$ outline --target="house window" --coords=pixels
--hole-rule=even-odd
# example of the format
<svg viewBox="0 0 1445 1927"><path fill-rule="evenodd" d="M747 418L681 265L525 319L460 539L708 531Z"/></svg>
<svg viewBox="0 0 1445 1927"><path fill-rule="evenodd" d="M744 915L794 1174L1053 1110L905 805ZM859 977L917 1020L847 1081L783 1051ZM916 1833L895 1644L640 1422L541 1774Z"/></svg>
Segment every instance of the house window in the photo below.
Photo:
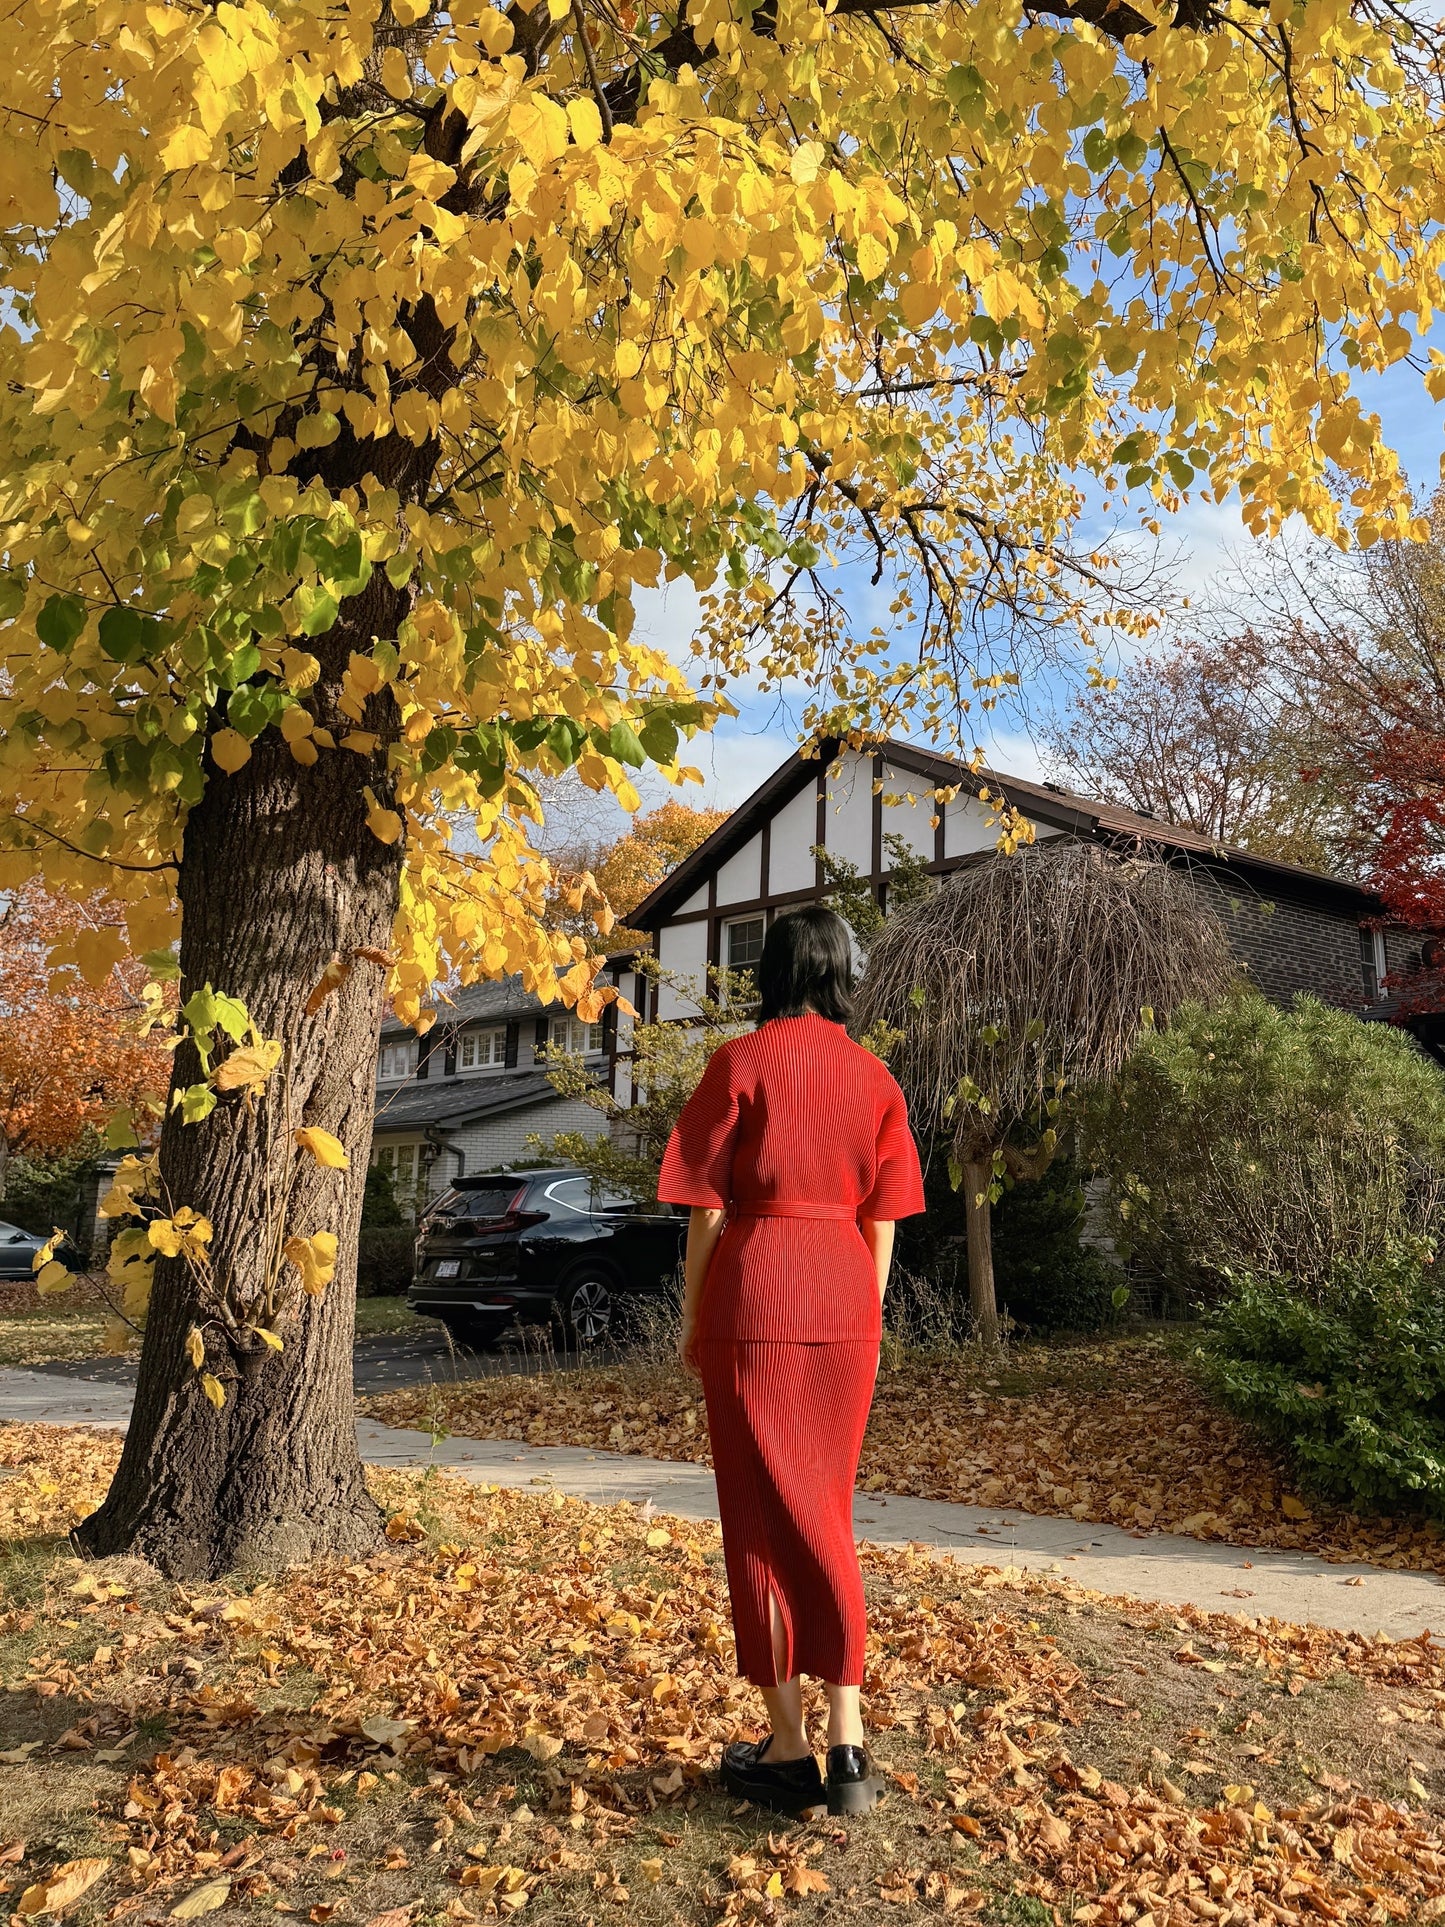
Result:
<svg viewBox="0 0 1445 1927"><path fill-rule="evenodd" d="M1382 983L1387 970L1383 931L1362 926L1360 932L1361 970L1364 996L1367 1003L1377 1002L1382 996Z"/></svg>
<svg viewBox="0 0 1445 1927"><path fill-rule="evenodd" d="M380 1052L378 1078L380 1082L399 1082L410 1076L416 1067L417 1045L415 1038L402 1042L383 1046Z"/></svg>
<svg viewBox="0 0 1445 1927"><path fill-rule="evenodd" d="M416 1142L386 1143L376 1150L374 1162L390 1179L394 1198L408 1216L415 1215L425 1171L420 1144Z"/></svg>
<svg viewBox="0 0 1445 1927"><path fill-rule="evenodd" d="M595 1054L603 1049L603 1027L601 1022L584 1023L573 1014L552 1019L548 1040L554 1047L574 1055Z"/></svg>
<svg viewBox="0 0 1445 1927"><path fill-rule="evenodd" d="M754 968L761 958L766 932L765 919L760 916L734 920L726 924L724 955L726 967L730 972Z"/></svg>
<svg viewBox="0 0 1445 1927"><path fill-rule="evenodd" d="M463 1071L501 1067L505 1064L506 1050L506 1031L504 1027L463 1033L459 1040L458 1051L458 1068Z"/></svg>

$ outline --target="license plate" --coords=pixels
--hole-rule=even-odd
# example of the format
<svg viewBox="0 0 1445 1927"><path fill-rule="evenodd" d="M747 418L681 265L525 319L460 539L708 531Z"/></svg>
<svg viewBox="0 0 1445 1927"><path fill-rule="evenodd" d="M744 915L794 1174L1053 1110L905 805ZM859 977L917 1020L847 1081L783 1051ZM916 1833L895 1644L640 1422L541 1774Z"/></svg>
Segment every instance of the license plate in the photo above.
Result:
<svg viewBox="0 0 1445 1927"><path fill-rule="evenodd" d="M449 1259L438 1262L434 1275L438 1278L452 1278L459 1275L460 1261L456 1259Z"/></svg>

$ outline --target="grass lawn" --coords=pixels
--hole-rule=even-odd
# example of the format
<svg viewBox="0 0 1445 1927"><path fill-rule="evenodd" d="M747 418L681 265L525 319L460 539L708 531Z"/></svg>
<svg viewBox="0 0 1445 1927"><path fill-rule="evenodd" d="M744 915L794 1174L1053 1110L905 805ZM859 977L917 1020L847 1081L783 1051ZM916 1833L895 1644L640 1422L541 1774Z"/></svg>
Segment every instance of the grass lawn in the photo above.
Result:
<svg viewBox="0 0 1445 1927"><path fill-rule="evenodd" d="M868 1489L1110 1523L1140 1533L1155 1529L1241 1544L1310 1550L1328 1557L1445 1573L1445 1534L1430 1521L1368 1520L1301 1494L1280 1458L1206 1396L1190 1370L1191 1334L1177 1331L1084 1344L1017 1347L1000 1364L967 1351L884 1356L864 1450L859 1482ZM640 1360L578 1372L489 1378L386 1394L367 1401L368 1414L389 1424L438 1424L458 1435L570 1444L708 1463L709 1450L701 1390L670 1361Z"/></svg>
<svg viewBox="0 0 1445 1927"><path fill-rule="evenodd" d="M1234 1617L1155 1609L904 1552L865 1555L871 1622L867 1706L890 1797L867 1821L771 1823L720 1795L709 1772L720 1742L756 1719L757 1698L735 1681L716 1530L547 1493L489 1491L438 1474L377 1477L390 1543L373 1557L257 1585L170 1586L136 1560L79 1567L58 1536L102 1494L119 1442L104 1435L3 1425L0 1432L0 1702L0 1892L14 1915L150 1924L224 1908L229 1917L397 1927L498 1918L689 1927L723 1921L869 1924L903 1911L1011 1926L1425 1920L1445 1915L1445 1845L1428 1803L1445 1793L1445 1654L1421 1641L1395 1645Z"/></svg>
<svg viewBox="0 0 1445 1927"><path fill-rule="evenodd" d="M42 1300L29 1288L0 1299L0 1366L27 1367L57 1361L84 1360L104 1355L106 1310L95 1291L82 1284L62 1296ZM403 1296L359 1298L356 1319L358 1338L434 1329L431 1322L418 1319L409 1309Z"/></svg>

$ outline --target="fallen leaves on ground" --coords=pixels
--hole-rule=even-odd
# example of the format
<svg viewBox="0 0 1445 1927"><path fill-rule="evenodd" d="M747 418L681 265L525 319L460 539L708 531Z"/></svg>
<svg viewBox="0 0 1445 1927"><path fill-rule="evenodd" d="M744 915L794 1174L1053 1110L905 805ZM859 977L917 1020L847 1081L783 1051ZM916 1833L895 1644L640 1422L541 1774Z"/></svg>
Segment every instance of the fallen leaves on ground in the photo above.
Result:
<svg viewBox="0 0 1445 1927"><path fill-rule="evenodd" d="M1445 1573L1445 1532L1430 1521L1359 1517L1345 1508L1301 1494L1282 1461L1241 1422L1212 1402L1184 1367L1157 1343L1134 1341L1088 1347L1020 1349L997 1374L968 1360L916 1360L880 1372L859 1473L861 1489L1043 1514L1245 1545L1309 1551L1327 1559ZM395 1426L444 1425L450 1433L711 1463L702 1390L676 1366L626 1361L617 1365L563 1373L493 1377L373 1397L367 1415Z"/></svg>
<svg viewBox="0 0 1445 1927"><path fill-rule="evenodd" d="M749 1846L710 1781L718 1746L756 1716L755 1695L735 1678L716 1528L543 1493L493 1490L446 1477L384 1474L372 1482L392 1521L386 1548L371 1558L309 1569L248 1589L156 1585L140 1600L108 1586L107 1569L57 1560L46 1597L0 1612L0 1639L32 1655L3 1702L7 1722L48 1700L73 1703L78 1715L43 1756L117 1761L95 1804L108 1847L101 1894L110 1920L146 1923L249 1902L294 1912L298 1881L357 1878L340 1839L367 1802L389 1800L388 1854L364 1872L363 1914L345 1910L346 1885L309 1907L310 1922L364 1918L404 1927L416 1894L411 1857L423 1854L451 1891L453 1920L505 1918L537 1902L576 1922L629 1902L625 1878L664 1891L671 1849L628 1857L627 1843L672 1811L711 1860L679 1899L679 1920L765 1922L863 1876L875 1898L861 1911L917 1903L963 1919L1017 1891L1092 1927L1427 1918L1445 1915L1445 1846L1437 1817L1325 1774L1306 1796L1271 1806L1241 1778L1207 1801L1193 1791L1195 1761L1143 1781L1114 1778L1090 1758L1089 1723L1117 1702L1092 1683L1028 1611L1124 1614L1133 1639L1153 1641L1162 1666L1215 1668L1289 1692L1348 1670L1393 1718L1445 1727L1445 1648L1109 1601L1056 1581L955 1568L918 1549L864 1549L871 1621L866 1703L894 1805L882 1871L870 1827L779 1826ZM41 1446L75 1489L52 1496L61 1517L93 1489L66 1433L0 1425L0 1462L20 1452L30 1477ZM50 1868L36 1842L11 1887L48 1894L75 1869ZM87 1452L113 1464L120 1441L93 1435ZM306 1680L305 1705L285 1691L293 1674ZM142 1727L166 1734L160 1745L137 1742Z"/></svg>
<svg viewBox="0 0 1445 1927"><path fill-rule="evenodd" d="M14 1475L0 1478L0 1549L13 1542L66 1533L98 1507L108 1488L119 1453L120 1439L118 1432L92 1428L0 1423L0 1465Z"/></svg>

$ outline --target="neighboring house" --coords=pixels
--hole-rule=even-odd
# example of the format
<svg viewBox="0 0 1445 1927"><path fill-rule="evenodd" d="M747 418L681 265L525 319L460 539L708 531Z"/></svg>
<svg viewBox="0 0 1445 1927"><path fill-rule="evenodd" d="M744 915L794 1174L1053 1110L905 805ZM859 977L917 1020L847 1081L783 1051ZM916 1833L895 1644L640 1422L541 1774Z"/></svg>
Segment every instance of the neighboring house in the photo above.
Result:
<svg viewBox="0 0 1445 1927"><path fill-rule="evenodd" d="M455 1177L533 1155L527 1135L579 1130L592 1138L606 1133L606 1122L595 1109L555 1093L544 1072L549 1044L591 1060L602 1070L616 1051L615 1015L610 1006L601 1022L587 1026L559 1004L547 1008L515 978L460 989L449 1003L439 1003L436 1023L423 1037L394 1019L382 1026L371 1161L389 1172L398 1201L411 1213L442 1192ZM632 960L625 956L609 967L613 978L619 965Z"/></svg>
<svg viewBox="0 0 1445 1927"><path fill-rule="evenodd" d="M1261 991L1279 1001L1303 990L1372 1015L1380 1010L1383 975L1410 966L1410 937L1379 928L1379 900L1353 883L1244 851L1215 845L1204 835L1110 804L994 772L978 772L933 752L892 741L880 751L863 753L829 744L820 759L794 755L637 907L630 922L650 934L655 955L674 982L649 987L638 973L620 972L623 992L653 1019L686 1019L690 1005L678 982L703 982L707 968L755 964L769 923L781 913L827 894L813 848L821 846L861 871L886 911L890 862L884 837L898 834L940 876L975 862L997 860L998 824L979 791L1000 796L1030 821L1036 839L1072 835L1114 849L1144 849L1184 869L1220 916L1236 955ZM958 790L941 808L932 793L938 788Z"/></svg>

